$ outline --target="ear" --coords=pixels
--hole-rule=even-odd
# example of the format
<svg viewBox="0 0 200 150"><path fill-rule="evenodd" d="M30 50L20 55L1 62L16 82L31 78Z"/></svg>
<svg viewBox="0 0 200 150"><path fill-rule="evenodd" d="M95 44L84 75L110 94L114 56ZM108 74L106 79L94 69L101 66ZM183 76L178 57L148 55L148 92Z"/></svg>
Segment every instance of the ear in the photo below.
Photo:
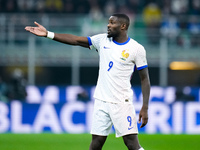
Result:
<svg viewBox="0 0 200 150"><path fill-rule="evenodd" d="M121 23L121 28L122 30L126 30L127 28L127 27L125 23L123 23L122 25Z"/></svg>

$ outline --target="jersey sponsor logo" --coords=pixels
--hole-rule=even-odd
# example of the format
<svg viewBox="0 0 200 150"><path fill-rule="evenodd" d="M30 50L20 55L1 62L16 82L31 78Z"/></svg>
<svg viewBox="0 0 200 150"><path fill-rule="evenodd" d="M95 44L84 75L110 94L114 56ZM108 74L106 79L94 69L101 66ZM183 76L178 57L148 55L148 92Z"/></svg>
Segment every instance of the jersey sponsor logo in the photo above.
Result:
<svg viewBox="0 0 200 150"><path fill-rule="evenodd" d="M130 130L134 128L135 127L128 127L128 130Z"/></svg>
<svg viewBox="0 0 200 150"><path fill-rule="evenodd" d="M119 59L121 59L125 61L126 61L126 60L129 56L128 50L123 50L121 54L122 57Z"/></svg>
<svg viewBox="0 0 200 150"><path fill-rule="evenodd" d="M108 47L104 46L104 49L110 49L110 47Z"/></svg>

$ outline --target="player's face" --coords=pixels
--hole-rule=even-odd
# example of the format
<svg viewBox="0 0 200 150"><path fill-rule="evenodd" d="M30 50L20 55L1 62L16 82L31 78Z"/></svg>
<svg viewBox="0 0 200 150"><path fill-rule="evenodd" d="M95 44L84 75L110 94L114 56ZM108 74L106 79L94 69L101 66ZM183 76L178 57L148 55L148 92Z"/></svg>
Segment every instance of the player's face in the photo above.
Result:
<svg viewBox="0 0 200 150"><path fill-rule="evenodd" d="M118 19L117 17L113 16L112 15L109 19L109 21L107 27L107 37L117 37L120 33L121 24Z"/></svg>

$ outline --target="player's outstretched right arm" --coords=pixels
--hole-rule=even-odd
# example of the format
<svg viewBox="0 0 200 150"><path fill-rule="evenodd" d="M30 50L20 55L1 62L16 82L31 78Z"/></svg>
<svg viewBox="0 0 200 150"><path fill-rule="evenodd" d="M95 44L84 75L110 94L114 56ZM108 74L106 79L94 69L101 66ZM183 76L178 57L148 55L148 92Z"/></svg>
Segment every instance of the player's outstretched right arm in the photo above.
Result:
<svg viewBox="0 0 200 150"><path fill-rule="evenodd" d="M36 22L33 23L37 26L36 27L28 26L25 27L25 30L31 32L33 34L38 35L36 36L46 37L50 35L53 40L67 44L72 45L76 45L89 48L89 45L87 37L82 37L70 34L64 34L54 33L47 31L45 27Z"/></svg>

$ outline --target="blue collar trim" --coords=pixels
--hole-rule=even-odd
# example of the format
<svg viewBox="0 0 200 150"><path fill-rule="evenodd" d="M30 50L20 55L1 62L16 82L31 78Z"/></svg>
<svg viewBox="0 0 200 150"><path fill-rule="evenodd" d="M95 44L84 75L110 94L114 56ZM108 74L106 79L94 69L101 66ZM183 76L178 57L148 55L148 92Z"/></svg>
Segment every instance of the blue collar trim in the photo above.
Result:
<svg viewBox="0 0 200 150"><path fill-rule="evenodd" d="M130 37L128 37L128 40L126 42L122 43L118 43L117 41L113 40L114 43L118 45L123 45L127 44L130 40Z"/></svg>

